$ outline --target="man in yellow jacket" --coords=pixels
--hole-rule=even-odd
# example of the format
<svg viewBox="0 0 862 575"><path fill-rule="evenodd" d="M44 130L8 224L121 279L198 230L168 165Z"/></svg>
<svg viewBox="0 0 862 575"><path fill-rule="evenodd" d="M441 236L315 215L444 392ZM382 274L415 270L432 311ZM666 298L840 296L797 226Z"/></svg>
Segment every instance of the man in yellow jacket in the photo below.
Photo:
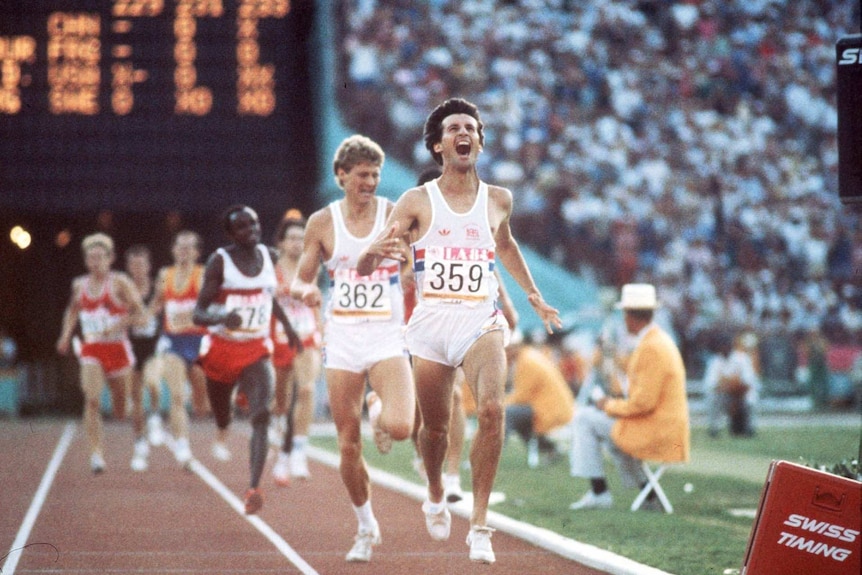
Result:
<svg viewBox="0 0 862 575"><path fill-rule="evenodd" d="M616 463L624 484L628 487L645 486L647 481L640 464L641 460L669 462L688 462L690 455L690 437L685 368L679 350L669 335L653 321L653 314L658 305L655 288L652 284L628 284L623 287L619 306L623 311L627 331L636 337L637 344L627 364L628 396L621 399L594 397L594 405L579 407L573 421L573 439L570 475L589 479L592 487L582 498L569 507L574 510L611 507L614 501L607 487L603 466L602 446L606 445ZM658 509L658 502L652 492L641 509Z"/></svg>
<svg viewBox="0 0 862 575"><path fill-rule="evenodd" d="M519 330L515 330L506 351L512 388L505 399L506 411L506 436L515 431L529 446L528 466L534 467L538 466L540 453L553 458L557 454L556 447L548 436L554 429L571 423L574 410L574 397L561 371L552 359L535 347L525 344Z"/></svg>

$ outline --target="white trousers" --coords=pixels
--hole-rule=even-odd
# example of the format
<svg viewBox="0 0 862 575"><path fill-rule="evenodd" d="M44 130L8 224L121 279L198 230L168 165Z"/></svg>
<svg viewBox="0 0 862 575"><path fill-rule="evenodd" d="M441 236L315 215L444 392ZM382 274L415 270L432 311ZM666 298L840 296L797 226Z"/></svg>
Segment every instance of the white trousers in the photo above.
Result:
<svg viewBox="0 0 862 575"><path fill-rule="evenodd" d="M572 423L572 437L570 455L570 476L590 479L605 477L604 466L603 448L607 450L613 458L625 487L638 487L647 481L639 460L621 451L611 440L611 430L616 420L601 410L591 405L578 405Z"/></svg>

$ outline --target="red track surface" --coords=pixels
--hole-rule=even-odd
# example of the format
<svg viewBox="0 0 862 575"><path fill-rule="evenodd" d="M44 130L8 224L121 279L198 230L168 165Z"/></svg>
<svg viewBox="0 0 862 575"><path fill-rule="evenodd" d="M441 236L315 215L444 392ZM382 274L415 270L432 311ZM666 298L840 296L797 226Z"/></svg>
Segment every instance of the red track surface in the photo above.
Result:
<svg viewBox="0 0 862 575"><path fill-rule="evenodd" d="M98 476L91 475L86 440L77 421L73 438L37 513L27 513L39 499L39 486L69 422L56 420L0 420L0 483L3 487L0 503L0 558L3 575L10 575L9 557L14 560L14 573L93 573L108 574L153 573L177 575L252 574L278 573L447 575L460 573L601 575L596 571L498 531L492 539L497 560L493 566L470 563L464 541L469 528L467 520L454 516L450 541L434 543L426 533L419 502L376 485L372 501L383 535L383 544L375 548L371 564L349 564L343 559L355 535L356 521L336 469L311 461L312 480L277 489L270 479L269 466L263 484L266 500L258 518L250 520L233 505L239 504L248 482L247 422L239 421L230 441L234 459L226 463L215 461L209 453L214 427L210 421L192 424L191 444L199 463L193 471L180 470L166 447L152 449L149 471L137 474L128 468L132 449L131 432L127 423L106 424L106 472ZM27 540L19 541L29 528ZM227 489L220 493L218 482Z"/></svg>

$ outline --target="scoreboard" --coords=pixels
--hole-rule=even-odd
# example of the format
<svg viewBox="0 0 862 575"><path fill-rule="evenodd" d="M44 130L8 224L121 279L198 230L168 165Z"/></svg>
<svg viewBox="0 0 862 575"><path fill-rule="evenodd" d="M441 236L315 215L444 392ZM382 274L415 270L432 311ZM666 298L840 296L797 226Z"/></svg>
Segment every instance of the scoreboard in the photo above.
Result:
<svg viewBox="0 0 862 575"><path fill-rule="evenodd" d="M12 0L0 2L0 209L44 213L81 213L107 209L135 212L168 211L192 212L221 211L227 204L242 202L264 211L297 207L306 211L312 205L318 170L315 102L309 70L314 12L313 0Z"/></svg>

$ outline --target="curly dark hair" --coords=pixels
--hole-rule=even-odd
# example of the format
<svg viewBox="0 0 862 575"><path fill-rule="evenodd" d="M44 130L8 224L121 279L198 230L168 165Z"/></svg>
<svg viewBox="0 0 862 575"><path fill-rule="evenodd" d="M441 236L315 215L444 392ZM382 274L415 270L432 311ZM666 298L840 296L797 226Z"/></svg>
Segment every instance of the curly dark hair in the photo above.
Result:
<svg viewBox="0 0 862 575"><path fill-rule="evenodd" d="M472 103L462 98L450 98L435 108L428 117L425 123L423 136L426 148L431 154L436 164L442 165L442 157L440 153L434 151L433 146L442 140L442 122L448 116L456 114L466 114L476 119L478 126L478 133L480 144L484 145L483 123L480 117L478 107Z"/></svg>

